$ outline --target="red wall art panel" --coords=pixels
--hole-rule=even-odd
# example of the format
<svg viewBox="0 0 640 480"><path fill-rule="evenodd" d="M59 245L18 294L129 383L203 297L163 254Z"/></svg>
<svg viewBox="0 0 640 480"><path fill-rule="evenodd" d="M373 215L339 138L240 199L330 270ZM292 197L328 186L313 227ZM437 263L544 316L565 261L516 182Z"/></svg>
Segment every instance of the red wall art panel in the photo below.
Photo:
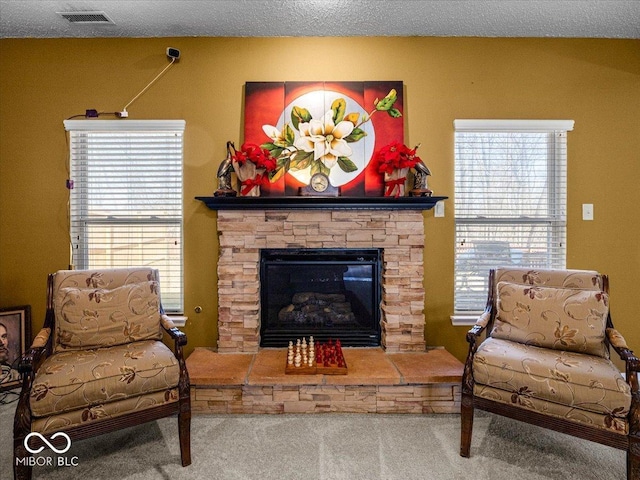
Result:
<svg viewBox="0 0 640 480"><path fill-rule="evenodd" d="M299 188L308 184L312 175L321 172L328 176L332 185L340 188L342 196L383 196L383 175L375 169L372 161L376 153L384 146L392 142L404 142L403 117L403 86L401 81L367 81L363 82L249 82L245 84L244 142L254 144L268 150L277 161L277 168L270 173L270 182L262 186L262 196L297 195Z"/></svg>

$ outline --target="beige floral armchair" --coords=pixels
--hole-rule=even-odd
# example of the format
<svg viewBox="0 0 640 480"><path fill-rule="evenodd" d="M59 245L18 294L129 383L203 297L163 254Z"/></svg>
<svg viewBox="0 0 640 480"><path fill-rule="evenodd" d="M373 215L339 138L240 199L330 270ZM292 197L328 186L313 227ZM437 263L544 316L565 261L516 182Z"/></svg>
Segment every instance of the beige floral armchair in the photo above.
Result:
<svg viewBox="0 0 640 480"><path fill-rule="evenodd" d="M81 439L177 414L182 466L190 465L190 386L182 349L187 342L186 337L163 312L160 299L158 271L150 268L130 268L126 269L59 271L49 276L47 307L44 326L20 362L23 382L14 420L14 478L29 479L32 474L27 446L32 450L44 445L38 436L28 435L36 432L55 445L68 440L55 433L64 432L72 440ZM174 351L167 347L162 340L165 332L173 339Z"/></svg>
<svg viewBox="0 0 640 480"><path fill-rule="evenodd" d="M474 408L491 412L621 449L627 452L627 479L640 480L640 392L638 381L640 362L626 344L624 338L613 327L609 310L608 277L593 271L569 270L537 270L502 268L490 271L488 299L486 309L466 336L470 345L462 382L461 435L461 455L467 458L470 454ZM626 380L608 356L610 346L626 364Z"/></svg>

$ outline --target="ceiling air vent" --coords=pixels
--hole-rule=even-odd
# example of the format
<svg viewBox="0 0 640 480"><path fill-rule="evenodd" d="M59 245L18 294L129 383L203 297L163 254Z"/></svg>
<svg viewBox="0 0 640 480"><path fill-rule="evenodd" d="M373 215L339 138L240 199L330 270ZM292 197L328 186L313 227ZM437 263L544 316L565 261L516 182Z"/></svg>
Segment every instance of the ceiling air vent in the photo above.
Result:
<svg viewBox="0 0 640 480"><path fill-rule="evenodd" d="M104 12L100 11L74 11L72 12L56 12L60 15L67 20L72 23L80 23L103 24L115 24Z"/></svg>

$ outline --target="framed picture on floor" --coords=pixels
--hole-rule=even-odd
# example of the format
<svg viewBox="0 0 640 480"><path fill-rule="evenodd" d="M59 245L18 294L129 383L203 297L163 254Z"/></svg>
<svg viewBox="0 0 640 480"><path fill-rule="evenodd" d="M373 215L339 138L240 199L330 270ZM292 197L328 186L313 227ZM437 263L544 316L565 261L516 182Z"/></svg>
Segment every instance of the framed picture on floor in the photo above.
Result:
<svg viewBox="0 0 640 480"><path fill-rule="evenodd" d="M1 369L0 380L0 391L10 390L21 386L21 375L18 371L17 365L21 356L25 353L29 345L31 333L31 318L30 305L20 306L0 309L0 365Z"/></svg>

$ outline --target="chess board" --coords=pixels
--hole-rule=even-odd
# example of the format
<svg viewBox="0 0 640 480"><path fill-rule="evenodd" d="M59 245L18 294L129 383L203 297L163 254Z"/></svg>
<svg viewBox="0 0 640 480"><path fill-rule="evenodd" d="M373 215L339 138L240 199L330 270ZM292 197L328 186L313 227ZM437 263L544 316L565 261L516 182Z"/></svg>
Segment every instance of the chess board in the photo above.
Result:
<svg viewBox="0 0 640 480"><path fill-rule="evenodd" d="M287 357L285 365L285 374L311 375L315 374L334 375L346 375L348 372L346 361L344 357L341 345L339 340L315 344L311 336L309 342L297 340L295 347L291 341L287 353ZM293 360L298 354L303 358L308 358L306 363L300 361L298 367ZM313 356L309 362L311 352Z"/></svg>

